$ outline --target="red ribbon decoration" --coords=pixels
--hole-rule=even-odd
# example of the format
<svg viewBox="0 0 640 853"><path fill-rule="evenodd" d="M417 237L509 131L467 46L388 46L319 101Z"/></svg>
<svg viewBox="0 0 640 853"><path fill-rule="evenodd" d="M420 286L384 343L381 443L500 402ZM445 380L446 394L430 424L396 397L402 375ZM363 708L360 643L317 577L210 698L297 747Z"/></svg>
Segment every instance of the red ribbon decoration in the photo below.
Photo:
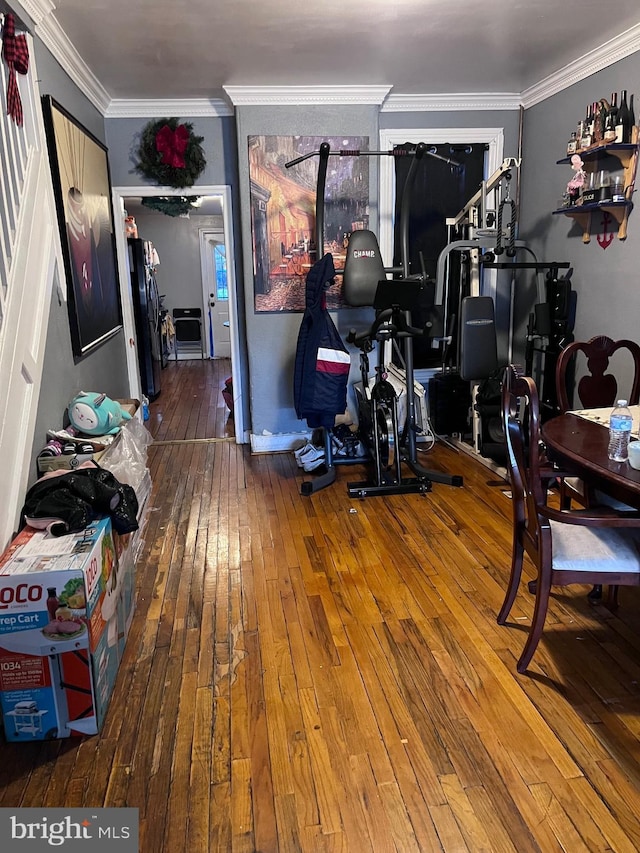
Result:
<svg viewBox="0 0 640 853"><path fill-rule="evenodd" d="M174 168L185 168L185 155L189 140L189 132L184 125L178 125L174 132L168 125L164 125L158 132L155 139L156 149L162 156L162 164L170 166Z"/></svg>
<svg viewBox="0 0 640 853"><path fill-rule="evenodd" d="M23 113L22 104L17 84L16 72L25 75L28 71L29 53L25 34L15 35L15 21L13 13L6 13L2 36L3 43L2 53L9 69L7 92L7 115L13 118L18 127L23 125Z"/></svg>

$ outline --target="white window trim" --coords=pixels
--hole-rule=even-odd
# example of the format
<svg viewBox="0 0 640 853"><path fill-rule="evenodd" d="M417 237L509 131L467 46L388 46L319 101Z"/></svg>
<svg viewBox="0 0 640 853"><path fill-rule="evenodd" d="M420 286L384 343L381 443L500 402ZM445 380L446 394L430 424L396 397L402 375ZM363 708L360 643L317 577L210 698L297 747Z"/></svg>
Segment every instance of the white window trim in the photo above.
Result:
<svg viewBox="0 0 640 853"><path fill-rule="evenodd" d="M491 176L503 162L504 140L504 128L426 128L422 129L406 128L380 130L380 150L389 151L405 142L415 143L424 142L430 145L483 143L488 145L488 153L485 178ZM395 196L395 165L393 157L382 157L380 166L379 211L379 246L385 266L391 266L393 261L393 243Z"/></svg>

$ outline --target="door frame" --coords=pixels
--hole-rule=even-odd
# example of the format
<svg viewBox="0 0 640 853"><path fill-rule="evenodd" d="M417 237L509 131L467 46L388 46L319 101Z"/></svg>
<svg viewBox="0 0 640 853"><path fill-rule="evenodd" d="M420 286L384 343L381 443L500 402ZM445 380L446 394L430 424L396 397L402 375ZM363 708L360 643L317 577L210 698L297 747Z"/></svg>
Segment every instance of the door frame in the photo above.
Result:
<svg viewBox="0 0 640 853"><path fill-rule="evenodd" d="M140 399L141 389L135 338L135 326L130 288L125 286L129 279L128 259L124 220L125 212L124 198L132 197L183 196L185 191L169 187L131 186L112 187L112 198L114 214L117 224L115 230L118 269L120 278L124 333L127 344L127 363L130 391L131 396ZM238 316L237 285L234 263L228 263L229 309L231 353L231 367L233 379L234 413L234 428L236 444L246 443L242 401L243 395ZM233 232L232 199L231 187L227 185L196 185L189 189L191 194L201 196L220 196L222 200L223 231L228 259L235 259Z"/></svg>
<svg viewBox="0 0 640 853"><path fill-rule="evenodd" d="M226 236L222 229L209 226L199 228L199 239L201 266L203 303L206 315L206 320L210 320L210 303L211 281L213 280L215 289L215 270L212 266L207 248L208 240L210 236L219 236L221 244L225 245L225 254L227 250L225 239ZM211 351L211 344L208 323L205 336L207 357L211 358L214 357L215 347L215 335L214 338L214 352ZM229 279L229 257L227 253L227 282L229 293L227 300L227 304L230 300Z"/></svg>
<svg viewBox="0 0 640 853"><path fill-rule="evenodd" d="M462 145L476 143L485 144L489 147L485 167L485 179L493 175L502 163L504 154L504 128L431 128L413 129L380 129L380 150L391 150L397 145L401 145L406 142L413 143L424 142L430 145L445 144L449 143ZM380 250L383 256L393 260L393 246L395 191L395 164L393 158L383 158L380 173ZM456 446L485 462L478 450L480 423L479 413L473 405L472 413L473 447L460 440L455 442ZM484 289L483 293L492 297L495 304L497 297L497 270L490 269L483 280ZM472 399L475 404L478 383L472 383Z"/></svg>
<svg viewBox="0 0 640 853"><path fill-rule="evenodd" d="M504 129L500 127L472 128L458 127L454 128L397 128L381 129L379 133L380 150L389 151L404 143L415 143L424 142L429 145L449 144L486 144L488 148L485 166L485 178L491 177L502 163L504 155ZM395 162L393 157L383 157L380 166L379 213L379 245L381 254L386 266L392 266L394 242L395 184ZM483 294L492 296L495 302L497 295L497 270L487 270L483 281L484 287Z"/></svg>
<svg viewBox="0 0 640 853"><path fill-rule="evenodd" d="M503 162L504 138L504 128L459 128L415 128L381 129L379 133L381 151L389 151L405 142L414 143L424 142L430 145L483 143L488 145L488 152L485 177L491 176ZM394 211L395 199L395 163L392 157L382 157L380 165L379 217L379 244L385 265L391 266L393 261Z"/></svg>

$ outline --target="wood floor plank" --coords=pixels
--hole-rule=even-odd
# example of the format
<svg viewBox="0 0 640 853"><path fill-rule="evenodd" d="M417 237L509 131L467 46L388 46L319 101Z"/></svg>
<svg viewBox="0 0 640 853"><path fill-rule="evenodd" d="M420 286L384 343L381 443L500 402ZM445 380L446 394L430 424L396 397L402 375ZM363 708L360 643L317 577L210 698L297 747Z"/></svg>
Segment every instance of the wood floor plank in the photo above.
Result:
<svg viewBox="0 0 640 853"><path fill-rule="evenodd" d="M479 820L457 774L452 774L440 778L447 801L467 846L471 851L491 851L495 850L492 839L487 835L486 829Z"/></svg>
<svg viewBox="0 0 640 853"><path fill-rule="evenodd" d="M265 709L266 704L261 677L261 657L257 631L245 636L245 643L247 650L247 657L240 668L244 675L244 687L246 694L247 720L247 735L251 765L251 786L254 833L257 849L272 849L277 846L277 834L274 787L271 770L271 755L269 747L269 732Z"/></svg>
<svg viewBox="0 0 640 853"><path fill-rule="evenodd" d="M316 796L320 817L320 821L324 834L330 834L340 832L342 827L339 786L332 770L328 745L322 732L321 720L313 691L305 688L299 691L302 717L309 746L310 759L316 784Z"/></svg>
<svg viewBox="0 0 640 853"><path fill-rule="evenodd" d="M187 846L193 850L203 850L207 848L210 834L209 821L209 808L211 792L212 735L214 699L212 686L202 687L195 686L195 701L193 731L193 741L191 745L191 759L189 769L188 794L189 798L188 810Z"/></svg>
<svg viewBox="0 0 640 853"><path fill-rule="evenodd" d="M212 784L209 814L209 824L210 828L208 846L201 850L221 851L230 851L232 842L231 815L230 807L231 803L231 781Z"/></svg>
<svg viewBox="0 0 640 853"><path fill-rule="evenodd" d="M251 774L250 759L232 759L231 782L232 797L231 804L231 850L235 853L253 853L256 849L253 836L253 827L251 797Z"/></svg>

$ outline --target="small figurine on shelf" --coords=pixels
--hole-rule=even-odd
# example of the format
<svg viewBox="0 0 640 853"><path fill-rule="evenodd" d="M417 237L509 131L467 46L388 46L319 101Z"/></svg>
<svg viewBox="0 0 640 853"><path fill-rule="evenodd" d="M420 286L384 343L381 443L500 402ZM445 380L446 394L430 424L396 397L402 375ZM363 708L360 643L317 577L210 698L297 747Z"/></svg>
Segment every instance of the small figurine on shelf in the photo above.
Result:
<svg viewBox="0 0 640 853"><path fill-rule="evenodd" d="M574 170L575 174L568 183L566 192L569 198L569 204L574 205L578 203L580 194L587 182L587 175L583 168L584 163L579 154L575 154L571 156L571 168Z"/></svg>

